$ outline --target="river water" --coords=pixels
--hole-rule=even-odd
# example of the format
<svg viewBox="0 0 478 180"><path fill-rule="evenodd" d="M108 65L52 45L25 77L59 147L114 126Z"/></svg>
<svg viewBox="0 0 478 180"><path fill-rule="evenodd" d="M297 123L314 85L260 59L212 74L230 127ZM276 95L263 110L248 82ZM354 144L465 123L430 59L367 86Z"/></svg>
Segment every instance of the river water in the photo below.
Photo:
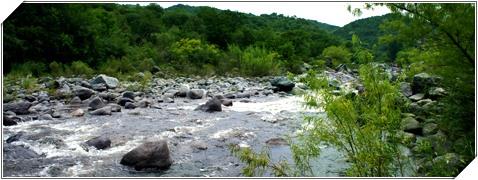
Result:
<svg viewBox="0 0 478 180"><path fill-rule="evenodd" d="M240 102L244 99L235 99L232 107L224 107L222 112L209 113L193 110L199 105L205 103L207 99L191 100L183 98L176 98L174 103L160 104L161 109L153 108L122 109L122 112L117 112L110 116L94 116L88 114L86 105L80 106L86 112L84 116L52 120L34 120L20 123L15 126L3 126L3 142L9 137L23 131L26 137L11 143L29 148L44 156L39 158L16 160L8 159L3 161L3 177L50 177L54 176L67 177L235 177L242 176L242 169L245 165L228 152L228 144L233 143L245 147L250 147L257 151L261 150L266 145L266 141L273 138L283 138L287 135L294 135L303 123L303 116L324 116L321 112L314 110L305 110L302 106L303 98L295 96L289 96L281 97L277 94L266 96L254 96L250 98L250 102ZM167 139L173 163L169 170L161 171L137 171L130 167L124 166L119 163L123 155L148 139ZM320 177L336 177L341 175L349 165L344 160L344 156L331 146L321 146L322 150L320 157L314 163L314 175ZM85 151L80 144L97 136L108 136L112 142L111 147L103 150L92 149ZM273 158L277 160L281 156L291 160L291 153L289 145L271 147ZM191 143L198 140L203 140L207 146L207 150L197 150L191 147ZM62 109L65 115L78 107L59 104L53 108Z"/></svg>

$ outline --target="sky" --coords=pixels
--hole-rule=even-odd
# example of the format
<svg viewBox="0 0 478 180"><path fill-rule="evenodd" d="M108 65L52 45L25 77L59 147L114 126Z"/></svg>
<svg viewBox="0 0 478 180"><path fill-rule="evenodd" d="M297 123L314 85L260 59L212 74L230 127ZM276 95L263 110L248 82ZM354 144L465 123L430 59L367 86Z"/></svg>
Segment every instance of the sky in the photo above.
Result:
<svg viewBox="0 0 478 180"><path fill-rule="evenodd" d="M378 16L386 14L390 12L386 7L378 7L373 10L365 10L362 16L358 17L354 17L351 13L347 11L347 2L290 2L292 1L286 2L212 2L154 2L165 8L178 4L186 4L192 6L208 6L218 8L218 9L235 11L255 14L253 15L269 14L273 13L282 14L286 16L296 16L300 18L308 19L333 25L342 27L347 24L356 20L373 16ZM356 2L351 2L352 8L358 8L362 7L364 3ZM130 2L127 4L134 4L147 5L153 2Z"/></svg>

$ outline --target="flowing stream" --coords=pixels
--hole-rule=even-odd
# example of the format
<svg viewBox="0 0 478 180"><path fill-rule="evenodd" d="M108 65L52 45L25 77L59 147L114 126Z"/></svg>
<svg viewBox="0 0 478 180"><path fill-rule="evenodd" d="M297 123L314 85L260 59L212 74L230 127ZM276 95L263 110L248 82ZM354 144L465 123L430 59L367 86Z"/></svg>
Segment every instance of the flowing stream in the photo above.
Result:
<svg viewBox="0 0 478 180"><path fill-rule="evenodd" d="M151 108L122 109L122 112L117 112L110 116L95 116L88 114L86 105L79 106L86 112L83 117L49 120L33 120L20 123L15 126L3 126L2 138L5 144L6 139L20 132L24 133L26 137L11 143L15 145L22 145L44 156L39 158L25 159L3 159L3 177L50 177L54 176L67 177L231 177L243 176L242 169L245 165L228 151L228 144L233 143L259 151L266 145L266 141L273 138L283 138L287 135L294 135L303 123L303 116L322 116L321 112L302 109L303 98L295 96L280 97L276 94L268 96L256 96L246 99L251 102L241 102L242 99L235 99L232 107L224 107L222 112L209 113L200 111L194 111L195 107L206 102L206 99L190 100L183 98L176 98L174 103L168 103L160 104L161 109ZM167 139L173 163L170 169L162 171L137 171L130 167L124 166L119 163L123 155L144 142L151 138L158 138ZM313 165L315 170L314 175L320 177L330 176L335 177L340 176L349 165L344 161L344 156L331 146L321 146L322 151L320 156ZM98 136L108 136L112 142L111 147L103 150L97 150L91 147L88 152L79 144ZM290 147L286 145L271 147L272 157L277 160L281 155L292 162ZM197 140L203 140L207 146L207 150L198 150L191 147L191 143ZM69 105L58 104L55 108L64 110L65 114L76 108Z"/></svg>

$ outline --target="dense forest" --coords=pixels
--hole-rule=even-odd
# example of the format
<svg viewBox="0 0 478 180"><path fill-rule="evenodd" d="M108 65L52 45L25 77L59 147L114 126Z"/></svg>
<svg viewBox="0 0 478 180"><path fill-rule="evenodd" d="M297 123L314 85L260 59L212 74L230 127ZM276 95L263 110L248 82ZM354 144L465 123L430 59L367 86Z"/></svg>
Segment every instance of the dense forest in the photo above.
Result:
<svg viewBox="0 0 478 180"><path fill-rule="evenodd" d="M361 19L341 27L277 13L256 15L207 7L194 7L180 4L165 9L154 2L146 6L106 3L89 4L23 3L3 22L3 71L4 81L35 77L91 77L97 74L105 74L123 80L140 72L154 77L165 78L184 76L198 76L259 77L277 75L285 75L304 84L308 92L304 95L307 107L320 109L327 114L329 126L323 127L324 119L305 118L310 126L302 129L304 133L293 142L289 139L295 164L291 166L284 162L274 163L270 155L230 146L231 152L248 165L243 175L256 176L269 170L276 176L314 176L309 162L318 157L320 150L316 145L324 142L342 148L351 164L346 176L404 176L404 163L409 160L400 149L407 134L413 137L408 144L419 160L416 164L427 164L422 176L456 176L476 156L474 147L475 123L475 4L457 3L432 4L408 3L384 3L366 4L364 9L348 9L353 15L360 15L362 10L384 5L393 12L383 16ZM357 81L353 88L355 93L349 93L322 77L329 72L338 72L356 77ZM418 135L427 134L430 141L419 141L413 133L405 132L404 127L410 124L420 126ZM424 131L426 125L433 126L433 133ZM456 164L450 165L449 155L457 159ZM399 142L390 136L400 136Z"/></svg>

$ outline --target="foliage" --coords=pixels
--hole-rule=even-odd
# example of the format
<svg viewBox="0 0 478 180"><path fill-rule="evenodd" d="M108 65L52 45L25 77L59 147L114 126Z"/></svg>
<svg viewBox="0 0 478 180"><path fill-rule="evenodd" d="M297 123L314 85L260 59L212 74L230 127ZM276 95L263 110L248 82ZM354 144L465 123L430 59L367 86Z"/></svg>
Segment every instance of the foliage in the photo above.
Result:
<svg viewBox="0 0 478 180"><path fill-rule="evenodd" d="M273 75L279 72L280 62L279 58L279 54L274 52L268 52L266 49L255 46L250 46L243 50L241 50L238 46L234 45L229 45L229 57L230 61L224 63L230 68L237 68L237 70L241 75L248 76L258 76Z"/></svg>
<svg viewBox="0 0 478 180"><path fill-rule="evenodd" d="M71 69L73 73L74 74L78 76L79 75L85 75L89 76L93 75L93 69L92 69L85 63L81 61L73 61L71 65Z"/></svg>
<svg viewBox="0 0 478 180"><path fill-rule="evenodd" d="M330 57L332 60L333 67L336 67L341 64L346 64L350 63L350 60L352 56L352 52L351 54L344 46L338 46L340 47L334 46L330 46L323 50L322 56Z"/></svg>

